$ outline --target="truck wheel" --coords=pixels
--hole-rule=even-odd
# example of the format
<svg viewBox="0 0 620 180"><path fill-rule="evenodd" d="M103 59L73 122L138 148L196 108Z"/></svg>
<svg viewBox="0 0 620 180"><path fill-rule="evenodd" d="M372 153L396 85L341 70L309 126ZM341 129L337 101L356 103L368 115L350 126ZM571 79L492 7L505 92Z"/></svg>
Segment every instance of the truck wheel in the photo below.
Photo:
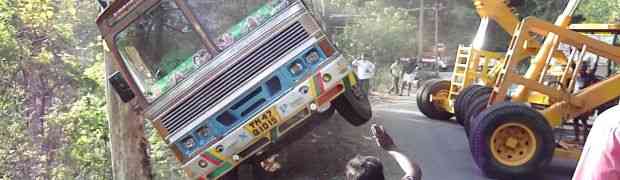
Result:
<svg viewBox="0 0 620 180"><path fill-rule="evenodd" d="M471 93L477 89L483 88L485 86L477 85L471 85L461 90L455 99L454 106L454 112L456 120L459 124L464 125L464 112L468 109L463 107L464 102L470 102L468 101L463 100L470 97L471 97Z"/></svg>
<svg viewBox="0 0 620 180"><path fill-rule="evenodd" d="M487 93L475 98L469 105L467 108L467 111L465 111L464 122L464 129L468 137L469 137L469 133L472 127L473 122L471 122L477 120L475 119L481 112L487 108L488 100L489 102L490 93Z"/></svg>
<svg viewBox="0 0 620 180"><path fill-rule="evenodd" d="M355 126L359 126L369 121L372 117L372 112L370 103L368 95L364 94L360 86L355 85L349 89L348 89L343 92L343 94L336 98L333 102L338 113L346 120L351 124Z"/></svg>
<svg viewBox="0 0 620 180"><path fill-rule="evenodd" d="M552 129L544 117L537 111L527 106L510 102L504 102L497 105L490 107L477 116L471 129L470 142L471 151L476 164L487 176L504 179L527 176L547 166L553 156L554 150L554 138Z"/></svg>
<svg viewBox="0 0 620 180"><path fill-rule="evenodd" d="M423 87L421 91L418 91L416 101L417 99L417 105L421 112L428 117L434 119L443 120L447 120L451 118L453 114L445 110L441 105L443 103L449 103L448 97L450 89L450 81L444 80L431 80L426 83Z"/></svg>
<svg viewBox="0 0 620 180"><path fill-rule="evenodd" d="M430 79L423 82L419 81L418 80L419 84L415 86L419 87L418 88L417 92L416 90L416 94L417 96L415 97L419 97L420 94L432 84L436 83L440 81L439 79Z"/></svg>
<svg viewBox="0 0 620 180"><path fill-rule="evenodd" d="M463 124L464 125L466 124L465 120L466 121L470 120L468 114L467 114L470 108L470 107L474 105L473 102L480 97L481 97L486 94L491 94L492 89L489 87L484 86L480 86L480 88L476 88L471 90L466 96L462 98L460 104L459 108L462 116ZM468 125L463 127L468 128Z"/></svg>

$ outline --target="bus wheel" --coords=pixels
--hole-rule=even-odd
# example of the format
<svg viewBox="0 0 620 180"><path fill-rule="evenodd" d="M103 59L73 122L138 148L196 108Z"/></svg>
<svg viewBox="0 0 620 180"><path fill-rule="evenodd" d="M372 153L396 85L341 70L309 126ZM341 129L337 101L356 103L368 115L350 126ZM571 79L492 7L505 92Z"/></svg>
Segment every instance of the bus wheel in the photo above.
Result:
<svg viewBox="0 0 620 180"><path fill-rule="evenodd" d="M362 93L361 86L353 85L350 89L346 89L343 94L336 98L333 102L333 104L340 115L351 124L355 126L359 126L364 124L369 121L372 117L372 112L370 103L368 95Z"/></svg>
<svg viewBox="0 0 620 180"><path fill-rule="evenodd" d="M510 178L528 176L547 166L553 156L554 148L554 138L552 129L544 117L537 111L527 106L510 102L503 102L503 103L490 107L482 112L476 119L470 133L470 145L472 154L476 164L487 176L499 178Z"/></svg>
<svg viewBox="0 0 620 180"><path fill-rule="evenodd" d="M417 105L421 112L428 117L434 119L443 120L447 120L451 118L453 114L445 110L442 105L443 104L449 103L450 81L444 80L430 80L424 85L423 85L422 89L417 92L417 98L416 96Z"/></svg>

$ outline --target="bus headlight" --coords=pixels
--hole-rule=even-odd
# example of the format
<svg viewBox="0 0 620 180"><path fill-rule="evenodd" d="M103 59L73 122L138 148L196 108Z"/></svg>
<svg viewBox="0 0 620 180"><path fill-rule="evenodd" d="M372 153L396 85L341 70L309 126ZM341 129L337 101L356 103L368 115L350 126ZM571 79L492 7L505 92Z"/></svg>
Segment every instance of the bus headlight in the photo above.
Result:
<svg viewBox="0 0 620 180"><path fill-rule="evenodd" d="M323 76L323 80L324 82L328 82L332 80L332 76L329 74L324 74Z"/></svg>
<svg viewBox="0 0 620 180"><path fill-rule="evenodd" d="M191 137L189 137L183 140L183 145L188 149L192 149L195 145L195 140Z"/></svg>
<svg viewBox="0 0 620 180"><path fill-rule="evenodd" d="M320 57L319 53L315 50L312 50L306 54L305 57L306 61L310 64L316 64L318 61L319 63Z"/></svg>
<svg viewBox="0 0 620 180"><path fill-rule="evenodd" d="M292 74L296 76L301 74L302 73L304 69L303 65L299 62L295 62L293 63L289 66L289 70Z"/></svg>
<svg viewBox="0 0 620 180"><path fill-rule="evenodd" d="M209 165L208 164L205 160L199 160L198 165L200 166L198 167L205 168Z"/></svg>
<svg viewBox="0 0 620 180"><path fill-rule="evenodd" d="M307 94L309 91L309 87L307 86L301 86L303 87L299 88L299 92L302 94Z"/></svg>
<svg viewBox="0 0 620 180"><path fill-rule="evenodd" d="M203 137L208 137L208 132L209 132L207 127L202 127L197 130L197 134Z"/></svg>

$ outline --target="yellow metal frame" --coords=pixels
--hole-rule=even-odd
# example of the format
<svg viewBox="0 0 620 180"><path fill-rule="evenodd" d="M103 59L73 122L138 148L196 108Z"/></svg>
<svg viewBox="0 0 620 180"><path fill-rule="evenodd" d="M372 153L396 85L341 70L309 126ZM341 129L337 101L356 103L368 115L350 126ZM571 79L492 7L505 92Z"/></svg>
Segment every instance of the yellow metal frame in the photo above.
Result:
<svg viewBox="0 0 620 180"><path fill-rule="evenodd" d="M480 84L486 86L494 86L498 75L505 64L504 59L504 53L487 51L482 50L475 47L467 47L460 45L457 51L455 63L450 89L450 93L448 97L450 103L442 103L442 108L449 112L454 113L454 105L456 97L462 89L473 84ZM493 20L509 34L512 35L519 24L519 18L513 14L513 9L507 6L505 1L495 0L473 0L477 12L481 17L481 27L484 21ZM534 40L525 33L524 38L528 39L526 45L527 52L519 53L514 53L520 60L526 57L536 53L541 45L538 41ZM553 51L553 57L557 59L562 63L566 63L566 57L560 51ZM531 101L548 104L548 98L542 96ZM477 34L475 38L481 38L485 34Z"/></svg>
<svg viewBox="0 0 620 180"><path fill-rule="evenodd" d="M492 86L496 80L496 76L501 69L503 62L499 61L503 59L504 53L493 52L474 49L471 47L467 47L460 45L457 52L451 83L449 94L447 98L449 99L449 103L442 103L443 108L450 112L454 113L454 101L462 89L470 85L479 83L485 86Z"/></svg>
<svg viewBox="0 0 620 180"><path fill-rule="evenodd" d="M490 100L491 105L499 103L506 99L508 90L513 86L518 85L520 91L512 97L511 102L527 102L533 92L543 94L554 100L551 105L540 111L552 127L557 128L566 120L574 118L620 96L620 75L616 75L586 88L578 93L572 93L577 70L568 65L564 68L564 73L561 78L560 87L550 87L543 84L541 76L544 75L544 69L549 65L552 58L551 52L561 43L575 47L571 53L567 62L569 64L574 64L579 67L586 52L607 58L620 64L620 48L597 40L578 32L566 29L533 17L529 17L524 20L517 29L505 58L506 65L501 71ZM526 45L529 33L547 37L545 44L541 50L535 55L536 60L525 75L517 74L515 70L520 60L515 54L524 54L528 51ZM557 148L556 152L572 157L578 157L578 151L568 151ZM620 25L612 26L598 26L599 28L618 27L609 31L620 32Z"/></svg>

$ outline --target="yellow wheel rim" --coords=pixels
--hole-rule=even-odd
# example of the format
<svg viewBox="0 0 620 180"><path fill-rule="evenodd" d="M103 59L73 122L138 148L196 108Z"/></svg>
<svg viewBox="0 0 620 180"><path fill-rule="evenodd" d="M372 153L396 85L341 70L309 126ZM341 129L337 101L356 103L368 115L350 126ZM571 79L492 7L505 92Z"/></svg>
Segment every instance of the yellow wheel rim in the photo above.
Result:
<svg viewBox="0 0 620 180"><path fill-rule="evenodd" d="M501 163L508 166L519 166L524 164L531 160L535 153L537 144L535 136L532 130L523 124L515 123L509 123L499 126L493 133L490 140L491 151L494 158Z"/></svg>
<svg viewBox="0 0 620 180"><path fill-rule="evenodd" d="M449 100L449 95L450 93L448 89L443 89L441 90L436 92L431 95L430 100L435 106L440 107L447 107L445 106L449 103L448 98Z"/></svg>

